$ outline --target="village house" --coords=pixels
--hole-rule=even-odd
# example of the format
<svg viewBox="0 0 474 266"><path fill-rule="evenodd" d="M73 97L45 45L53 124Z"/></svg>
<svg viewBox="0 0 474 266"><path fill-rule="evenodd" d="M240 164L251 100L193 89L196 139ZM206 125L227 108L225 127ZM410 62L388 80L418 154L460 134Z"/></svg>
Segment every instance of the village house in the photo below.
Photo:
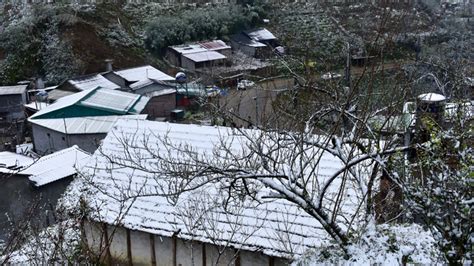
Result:
<svg viewBox="0 0 474 266"><path fill-rule="evenodd" d="M10 122L14 120L23 119L25 118L24 109L23 105L28 103L27 90L27 85L18 85L16 86L0 86L0 116L7 121Z"/></svg>
<svg viewBox="0 0 474 266"><path fill-rule="evenodd" d="M224 207L222 195L217 183L209 183L192 191L179 193L179 198L160 195L174 191L170 184L181 184L178 176L160 176L161 156L179 157L180 152L165 148L165 144L191 149L195 154L211 154L215 152L215 146L222 141L236 144L230 146L237 152L246 147L245 140L238 132L229 128L167 123L147 121L136 123L119 120L105 138L102 147L81 170L82 178L73 183L64 201L73 207L81 196L88 209L87 218L83 223L84 241L93 252L101 252L108 263L122 263L146 265L285 265L294 258L301 255L309 248L321 245L326 235L321 226L311 216L289 201L261 198L267 191L263 187L258 194L259 202L253 200L231 201ZM337 157L323 153L318 174L322 178L333 175L343 163ZM119 201L123 195L132 195L133 200ZM128 158L140 158L140 162L134 163ZM350 205L349 210L355 210L358 206ZM150 151L159 154L152 157Z"/></svg>
<svg viewBox="0 0 474 266"><path fill-rule="evenodd" d="M242 51L245 54L251 57L260 58L267 58L273 53L273 49L278 46L277 39L271 32L264 28L244 31L231 37L231 44L233 49Z"/></svg>
<svg viewBox="0 0 474 266"><path fill-rule="evenodd" d="M10 233L22 224L30 223L33 226L40 228L50 225L55 222L54 212L58 200L76 173L76 169L80 163L84 163L91 155L76 146L71 147L37 159L22 155L9 152L0 152L0 240L6 241Z"/></svg>
<svg viewBox="0 0 474 266"><path fill-rule="evenodd" d="M45 154L76 145L89 152L94 152L114 123L121 116L126 116L131 115L142 120L146 119L147 115L142 114L149 100L148 97L120 91L101 88L87 90L64 97L31 116L28 120L32 127L34 148L37 153L41 154Z"/></svg>
<svg viewBox="0 0 474 266"><path fill-rule="evenodd" d="M146 107L145 113L148 114L150 119L154 119L159 117L164 118L168 118L170 115L172 110L176 108L177 104L177 84L165 81L157 80L148 78L142 81L136 82L130 85L130 89L133 93L146 96L150 99Z"/></svg>
<svg viewBox="0 0 474 266"><path fill-rule="evenodd" d="M204 48L210 51L215 51L220 53L226 56L226 57L230 57L232 54L232 50L231 46L227 45L226 43L221 40L214 40L212 41L200 42L199 45Z"/></svg>
<svg viewBox="0 0 474 266"><path fill-rule="evenodd" d="M166 81L170 82L174 81L174 78L159 70L149 65L142 66L125 69L113 71L113 70L103 73L102 72L102 76L115 84L119 85L123 90L129 90L131 84L138 82L144 82L150 79L160 81Z"/></svg>
<svg viewBox="0 0 474 266"><path fill-rule="evenodd" d="M227 56L223 54L231 55L230 47L221 41L212 41L210 42L206 42L195 44L180 45L167 47L166 58L170 64L186 69L192 72L200 69L216 67L225 64Z"/></svg>
<svg viewBox="0 0 474 266"><path fill-rule="evenodd" d="M105 78L99 74L93 74L84 76L72 78L67 80L48 93L48 101L55 101L62 97L67 96L73 94L77 92L85 91L94 89L98 87L114 90L120 89L121 87Z"/></svg>

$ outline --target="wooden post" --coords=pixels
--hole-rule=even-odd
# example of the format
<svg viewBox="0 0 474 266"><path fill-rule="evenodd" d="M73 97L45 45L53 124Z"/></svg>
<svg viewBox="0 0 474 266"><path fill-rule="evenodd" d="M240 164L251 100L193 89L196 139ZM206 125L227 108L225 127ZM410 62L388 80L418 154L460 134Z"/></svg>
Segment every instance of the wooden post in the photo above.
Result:
<svg viewBox="0 0 474 266"><path fill-rule="evenodd" d="M106 252L105 256L105 260L108 265L111 265L111 255L110 251L109 238L107 228L107 224L103 223L102 222L102 226L104 237Z"/></svg>
<svg viewBox="0 0 474 266"><path fill-rule="evenodd" d="M206 252L206 243L201 243L202 245L202 265L205 266L206 266L206 259L207 261L206 255L207 257Z"/></svg>
<svg viewBox="0 0 474 266"><path fill-rule="evenodd" d="M275 264L275 257L271 256L269 258L269 266L274 266Z"/></svg>
<svg viewBox="0 0 474 266"><path fill-rule="evenodd" d="M151 255L151 263L152 265L156 265L156 259L155 242L155 238L153 234L149 234L150 238Z"/></svg>
<svg viewBox="0 0 474 266"><path fill-rule="evenodd" d="M241 255L240 250L237 250L236 258L235 262L235 266L241 266Z"/></svg>
<svg viewBox="0 0 474 266"><path fill-rule="evenodd" d="M127 253L128 263L129 265L133 265L132 255L131 246L131 241L130 230L126 228L126 233L127 249Z"/></svg>
<svg viewBox="0 0 474 266"><path fill-rule="evenodd" d="M174 234L172 238L173 244L172 250L173 254L173 266L177 266L177 238Z"/></svg>

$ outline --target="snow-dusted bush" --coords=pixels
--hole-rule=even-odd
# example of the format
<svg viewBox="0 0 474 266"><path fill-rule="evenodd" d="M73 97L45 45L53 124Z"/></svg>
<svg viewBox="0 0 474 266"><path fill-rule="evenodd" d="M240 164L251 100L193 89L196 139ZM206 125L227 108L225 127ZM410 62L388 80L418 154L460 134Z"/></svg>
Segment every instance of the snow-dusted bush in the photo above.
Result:
<svg viewBox="0 0 474 266"><path fill-rule="evenodd" d="M128 32L124 28L121 24L115 23L117 24L112 24L107 27L103 29L98 30L98 34L102 37L109 43L113 46L116 47L120 46L125 47L141 46L143 41L139 38L134 37Z"/></svg>
<svg viewBox="0 0 474 266"><path fill-rule="evenodd" d="M474 151L472 147L474 132L472 121L469 117L471 112L469 106L466 113L459 107L454 116L454 121L449 129L442 129L427 118L423 120L426 126L426 133L429 137L429 141L425 142L417 151L417 161L410 166L410 172L414 173L411 179L404 187L406 206L415 221L421 222L428 226L451 264L472 263L472 249L474 237L472 222L474 202L473 198L474 172Z"/></svg>
<svg viewBox="0 0 474 266"><path fill-rule="evenodd" d="M336 264L341 265L371 265L375 264L384 265L400 265L404 263L422 264L427 265L445 262L441 252L438 248L435 240L430 232L425 230L420 226L415 224L405 225L390 225L386 224L380 225L369 224L359 237L352 244L348 246L349 256L345 256L343 252L335 246L326 246L316 250L311 250L302 258L294 263L294 266L328 265Z"/></svg>
<svg viewBox="0 0 474 266"><path fill-rule="evenodd" d="M31 265L49 265L54 264L63 265L68 263L77 262L83 259L81 251L80 229L78 221L72 220L67 220L47 228L38 233L34 229L30 228L21 232L22 236L27 240L22 244L14 242L16 239L11 240L14 241L9 244L15 249L0 250L0 264Z"/></svg>
<svg viewBox="0 0 474 266"><path fill-rule="evenodd" d="M255 25L259 20L260 17L259 10L251 7L244 8L239 6L229 5L229 6L206 8L199 8L186 10L174 16L159 16L148 24L146 31L145 45L153 52L160 52L169 45L174 45L184 43L190 41L196 41L226 36Z"/></svg>

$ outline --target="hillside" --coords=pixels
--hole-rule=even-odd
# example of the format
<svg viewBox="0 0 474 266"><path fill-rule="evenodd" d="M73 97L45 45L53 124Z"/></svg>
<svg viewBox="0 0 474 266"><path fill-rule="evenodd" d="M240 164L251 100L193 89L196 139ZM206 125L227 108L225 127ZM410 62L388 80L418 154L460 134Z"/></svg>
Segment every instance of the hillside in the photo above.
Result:
<svg viewBox="0 0 474 266"><path fill-rule="evenodd" d="M166 45L208 38L222 37L255 24L259 15L239 6L229 5L213 7L165 6L154 3L138 5L117 3L116 5L101 4L87 5L67 5L63 4L18 6L4 5L0 11L0 84L11 84L30 78L41 77L49 84L55 84L71 76L103 71L105 67L104 59L114 59L114 68L123 68L147 63L165 67L161 59L160 49ZM156 40L150 41L146 46L147 30L152 31ZM200 27L201 31L195 31L195 26Z"/></svg>

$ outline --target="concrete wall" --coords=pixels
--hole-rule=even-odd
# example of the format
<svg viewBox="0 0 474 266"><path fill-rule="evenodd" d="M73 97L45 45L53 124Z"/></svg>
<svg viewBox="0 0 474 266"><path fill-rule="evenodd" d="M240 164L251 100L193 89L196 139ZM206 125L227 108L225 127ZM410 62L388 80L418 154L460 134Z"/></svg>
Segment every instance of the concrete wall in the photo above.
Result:
<svg viewBox="0 0 474 266"><path fill-rule="evenodd" d="M195 66L195 62L183 56L181 56L181 67L186 69L192 72L194 72L196 68Z"/></svg>
<svg viewBox="0 0 474 266"><path fill-rule="evenodd" d="M17 175L0 177L0 240L6 241L9 233L19 225L27 222L31 222L33 226L39 229L55 223L55 218L54 211L56 207L58 199L65 190L68 184L72 181L72 177L62 179L39 188L33 187L30 183L27 176Z"/></svg>
<svg viewBox="0 0 474 266"><path fill-rule="evenodd" d="M144 111L142 113L148 114L150 118L163 117L169 117L171 113L172 110L176 108L176 93L171 93L173 94L170 94L159 96L152 97L148 103L147 104Z"/></svg>
<svg viewBox="0 0 474 266"><path fill-rule="evenodd" d="M75 135L73 134L66 136L66 134L49 129L38 125L32 124L33 140L35 151L41 155L45 154L49 154L54 152L60 150L70 147L74 145L78 145L82 149L91 153L95 151L100 144L100 141L105 138L106 134L85 134Z"/></svg>
<svg viewBox="0 0 474 266"><path fill-rule="evenodd" d="M159 236L143 232L126 229L122 227L116 227L94 222L84 221L85 242L93 253L103 255L102 260L114 263L129 263L135 265L145 265L182 266L193 265L197 266L210 265L229 265L252 266L269 265L280 266L289 264L287 260L268 256L260 252L238 251L234 249L221 247L196 241L188 241L177 238ZM105 244L105 239L109 239L111 244L108 248ZM110 257L104 256L108 254L110 254ZM107 234L104 234L106 228Z"/></svg>
<svg viewBox="0 0 474 266"><path fill-rule="evenodd" d="M11 121L15 119L24 119L25 117L24 110L24 106L22 105L26 104L26 95L20 94L16 94L14 95L1 95L0 98L0 115L2 118L6 118L7 121Z"/></svg>
<svg viewBox="0 0 474 266"><path fill-rule="evenodd" d="M254 57L256 54L256 48L251 46L243 45L239 43L232 40L231 41L231 45L234 50L239 50L245 54L251 57Z"/></svg>

